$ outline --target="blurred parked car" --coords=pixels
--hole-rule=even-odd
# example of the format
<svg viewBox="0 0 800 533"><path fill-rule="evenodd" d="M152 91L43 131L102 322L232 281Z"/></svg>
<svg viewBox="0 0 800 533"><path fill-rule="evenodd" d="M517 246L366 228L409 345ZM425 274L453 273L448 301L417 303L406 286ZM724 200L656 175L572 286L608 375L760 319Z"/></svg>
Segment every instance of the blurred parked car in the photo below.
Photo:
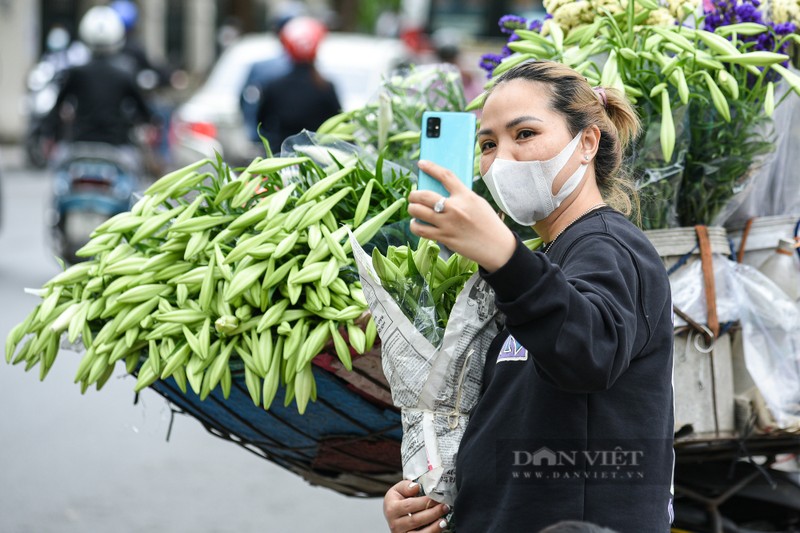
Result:
<svg viewBox="0 0 800 533"><path fill-rule="evenodd" d="M278 56L283 53L280 42L274 34L247 34L227 49L214 66L206 81L184 104L177 108L172 118L172 162L178 168L204 157L213 157L216 150L230 166L243 166L251 162L254 157L264 154L263 145L252 143L244 126L239 98L251 68L254 63ZM316 64L320 72L335 85L343 110L355 109L367 103L379 87L384 76L408 60L406 46L399 40L359 34L330 33L320 47Z"/></svg>

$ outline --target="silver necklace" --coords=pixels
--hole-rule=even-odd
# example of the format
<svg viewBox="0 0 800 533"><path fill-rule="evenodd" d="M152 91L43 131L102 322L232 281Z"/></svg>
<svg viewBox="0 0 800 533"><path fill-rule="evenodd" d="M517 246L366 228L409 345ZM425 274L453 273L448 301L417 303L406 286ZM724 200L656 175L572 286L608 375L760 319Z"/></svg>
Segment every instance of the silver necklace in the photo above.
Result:
<svg viewBox="0 0 800 533"><path fill-rule="evenodd" d="M549 250L558 238L572 225L580 219L591 212L607 205L605 202L601 202L592 206L582 213L570 221L565 227L560 230L550 242L546 244L544 252L550 251Z"/></svg>

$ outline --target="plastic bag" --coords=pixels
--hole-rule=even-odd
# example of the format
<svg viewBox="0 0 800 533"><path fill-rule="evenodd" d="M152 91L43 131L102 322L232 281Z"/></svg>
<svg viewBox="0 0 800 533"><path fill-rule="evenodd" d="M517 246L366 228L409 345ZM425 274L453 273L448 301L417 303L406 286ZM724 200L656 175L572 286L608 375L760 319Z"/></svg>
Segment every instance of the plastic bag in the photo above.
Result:
<svg viewBox="0 0 800 533"><path fill-rule="evenodd" d="M677 207L679 192L685 166L685 158L689 147L688 114L686 105L672 109L676 138L672 159L668 162L664 160L661 146L660 119L656 119L657 114L653 110L643 106L640 110L647 118L643 118L643 123L650 125L634 147L627 161L634 168L634 176L641 203L640 207L643 229L663 229L678 226Z"/></svg>
<svg viewBox="0 0 800 533"><path fill-rule="evenodd" d="M742 324L745 362L749 373L756 384L779 425L786 428L800 424L800 311L782 290L757 270L746 265L737 264L735 269L740 300L747 303L742 310Z"/></svg>
<svg viewBox="0 0 800 533"><path fill-rule="evenodd" d="M697 260L690 263L674 272L670 277L673 304L699 323L704 324L708 323L704 280L701 261ZM739 321L738 303L734 295L734 289L730 286L731 278L728 274L731 261L718 254L713 254L712 259L714 270L717 315L720 323ZM674 319L676 327L687 326L686 322L676 315Z"/></svg>
<svg viewBox="0 0 800 533"><path fill-rule="evenodd" d="M328 135L322 135L306 130L285 139L281 146L281 157L297 157L304 156L308 157L323 168L338 168L335 163L346 164L358 160L377 174L379 158L376 154L356 145ZM381 175L384 184L392 183L398 176L405 174L411 176L412 172L407 167L385 159L380 159ZM295 167L288 167L284 176L284 182L291 182L292 170L296 171Z"/></svg>
<svg viewBox="0 0 800 533"><path fill-rule="evenodd" d="M415 330L420 332L424 338L436 347L440 347L445 330L439 326L439 318L428 283L418 275L398 280L392 284L383 285L383 287L413 325Z"/></svg>
<svg viewBox="0 0 800 533"><path fill-rule="evenodd" d="M382 287L396 303L407 319L411 321L415 330L419 332L435 347L440 347L444 333L444 328L440 327L440 322L433 296L429 284L425 278L415 271L390 283L382 282Z"/></svg>
<svg viewBox="0 0 800 533"><path fill-rule="evenodd" d="M773 117L776 134L775 151L768 164L764 165L754 177L752 186L735 211L725 222L727 227L741 227L749 218L800 213L800 175L796 171L800 163L800 152L796 148L796 142L800 135L800 97L788 88L784 82L776 86L776 101L784 100L777 109Z"/></svg>
<svg viewBox="0 0 800 533"><path fill-rule="evenodd" d="M761 169L772 159L775 136L773 121L759 109L754 111L751 103L740 100L729 100L733 119L729 123L724 121L715 108L698 100L690 102L691 145L686 160L686 164L678 200L678 218L681 226L691 226L699 224L721 226L730 217L747 195L749 189L757 180Z"/></svg>
<svg viewBox="0 0 800 533"><path fill-rule="evenodd" d="M754 267L715 256L713 262L719 322L737 321L741 323L745 364L750 375L775 419L781 427L788 428L800 425L800 309L778 286ZM701 263L697 261L676 272L671 279L673 303L700 323L707 322ZM676 317L676 325L681 325L682 321Z"/></svg>
<svg viewBox="0 0 800 533"><path fill-rule="evenodd" d="M762 139L753 141L754 144L760 144L764 145L764 151L756 154L751 159L749 165L735 185L729 198L722 206L711 221L709 225L720 226L726 225L730 219L746 200L753 190L759 187L761 183L768 180L775 154L772 148L777 139L775 134L766 130L771 128L772 123L764 125L762 130L754 135L753 139ZM713 172L724 172L724 170L715 170ZM732 156L726 159L733 159L737 156Z"/></svg>

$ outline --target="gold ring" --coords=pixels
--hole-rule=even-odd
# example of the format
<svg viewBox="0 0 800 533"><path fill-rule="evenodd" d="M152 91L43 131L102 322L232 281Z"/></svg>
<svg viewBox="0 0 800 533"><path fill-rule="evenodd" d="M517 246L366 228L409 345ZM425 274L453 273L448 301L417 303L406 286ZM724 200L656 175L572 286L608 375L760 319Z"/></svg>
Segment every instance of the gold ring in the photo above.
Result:
<svg viewBox="0 0 800 533"><path fill-rule="evenodd" d="M427 504L426 502L425 510L429 509L430 505L432 501L433 500L428 500Z"/></svg>

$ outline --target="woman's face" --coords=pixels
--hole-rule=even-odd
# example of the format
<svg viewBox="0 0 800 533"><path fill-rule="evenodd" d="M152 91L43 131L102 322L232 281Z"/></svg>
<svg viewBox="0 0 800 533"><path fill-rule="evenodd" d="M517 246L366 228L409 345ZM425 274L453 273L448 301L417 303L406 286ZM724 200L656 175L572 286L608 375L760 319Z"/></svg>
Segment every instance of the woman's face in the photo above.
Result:
<svg viewBox="0 0 800 533"><path fill-rule="evenodd" d="M515 79L496 86L484 104L478 141L481 150L480 165L481 175L485 174L495 158L514 161L535 161L548 160L556 156L574 138L568 130L565 118L550 108L550 98L543 84L521 79ZM562 183L576 171L581 162L581 151L580 145L553 183L554 190L559 190Z"/></svg>

